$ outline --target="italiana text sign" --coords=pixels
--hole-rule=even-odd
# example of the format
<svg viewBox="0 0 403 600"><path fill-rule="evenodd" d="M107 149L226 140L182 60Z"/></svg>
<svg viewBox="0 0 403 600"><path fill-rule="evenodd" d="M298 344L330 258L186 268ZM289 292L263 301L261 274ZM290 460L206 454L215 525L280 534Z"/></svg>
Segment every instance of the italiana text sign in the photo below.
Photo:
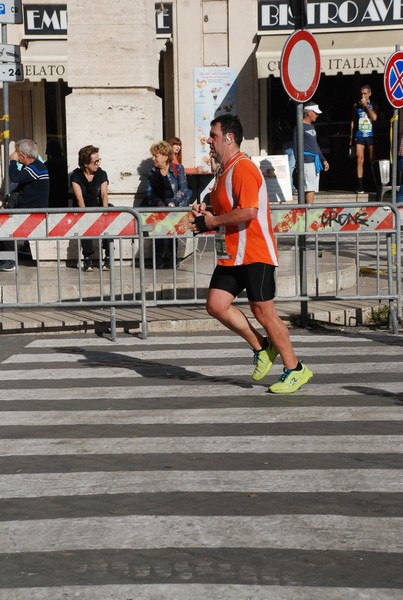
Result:
<svg viewBox="0 0 403 600"><path fill-rule="evenodd" d="M23 22L22 13L21 0L3 0L0 4L0 23L7 24L20 24Z"/></svg>

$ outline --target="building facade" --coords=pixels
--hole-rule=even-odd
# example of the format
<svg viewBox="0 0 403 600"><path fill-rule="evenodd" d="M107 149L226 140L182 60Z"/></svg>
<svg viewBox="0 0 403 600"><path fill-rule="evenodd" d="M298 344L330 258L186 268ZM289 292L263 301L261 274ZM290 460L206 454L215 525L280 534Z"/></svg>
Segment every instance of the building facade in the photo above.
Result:
<svg viewBox="0 0 403 600"><path fill-rule="evenodd" d="M87 144L98 146L110 181L111 203L131 206L140 201L150 161L149 148L156 141L176 135L182 139L184 165L202 170L207 157L206 136L210 119L223 112L237 111L245 127L244 151L251 155L277 154L282 152L278 123L287 113L295 115L295 105L284 92L279 71L282 49L287 38L294 30L294 21L286 0L176 0L167 3L150 0L87 0L68 0L61 4L38 0L22 3L25 21L19 25L7 25L7 43L21 45L24 81L9 84L10 124L10 143L25 136L35 138L43 157L48 139L58 139L68 159L69 171L76 167L78 149ZM335 0L328 2L307 1L307 26L314 35L320 49L322 75L314 96L324 112L316 126L321 146L332 168L321 179L321 188L347 190L353 183L353 169L348 157L348 141L353 104L363 83L371 84L379 116L375 132L377 158L388 158L390 121L393 111L384 94L383 75L386 62L403 41L403 3L399 0Z"/></svg>

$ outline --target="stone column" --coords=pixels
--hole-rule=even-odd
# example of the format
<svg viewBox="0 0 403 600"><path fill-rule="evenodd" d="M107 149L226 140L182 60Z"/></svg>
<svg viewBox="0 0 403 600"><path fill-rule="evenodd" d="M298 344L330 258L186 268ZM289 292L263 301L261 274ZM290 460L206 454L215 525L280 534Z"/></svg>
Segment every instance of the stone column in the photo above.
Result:
<svg viewBox="0 0 403 600"><path fill-rule="evenodd" d="M152 144L162 138L162 112L161 101L154 92L158 87L158 67L159 57L156 43L154 2L118 0L113 1L107 0L68 0L68 57L69 85L73 91L66 99L67 140L69 172L77 166L78 149L88 144L100 147L102 166L108 173L111 202L116 205L132 206L142 185L142 173L146 173L150 156L149 149Z"/></svg>

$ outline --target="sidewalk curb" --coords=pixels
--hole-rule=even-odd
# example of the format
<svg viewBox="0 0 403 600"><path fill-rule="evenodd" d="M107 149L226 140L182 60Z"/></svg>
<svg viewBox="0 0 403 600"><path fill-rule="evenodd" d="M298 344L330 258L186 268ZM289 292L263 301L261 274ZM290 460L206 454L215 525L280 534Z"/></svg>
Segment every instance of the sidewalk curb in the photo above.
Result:
<svg viewBox="0 0 403 600"><path fill-rule="evenodd" d="M91 332L101 335L110 331L110 309L52 310L21 310L0 313L0 334L60 333ZM170 305L161 307L150 307L147 311L147 333L172 333L177 332L188 333L218 331L226 331L225 326L206 313L204 305ZM341 306L337 302L311 302L308 308L308 321L310 325L319 324L338 327L374 326L372 318L373 311L380 303L374 302L370 305L361 303L361 306ZM118 333L141 334L141 313L139 308L116 308L116 328ZM279 315L288 327L301 327L300 302L278 302L276 306ZM256 329L261 327L253 315L247 303L238 305Z"/></svg>

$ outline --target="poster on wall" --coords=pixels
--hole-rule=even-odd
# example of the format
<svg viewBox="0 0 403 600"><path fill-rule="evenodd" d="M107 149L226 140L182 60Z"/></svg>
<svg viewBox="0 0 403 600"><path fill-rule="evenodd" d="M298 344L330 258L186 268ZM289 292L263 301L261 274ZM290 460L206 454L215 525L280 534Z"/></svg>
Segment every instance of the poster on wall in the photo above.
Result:
<svg viewBox="0 0 403 600"><path fill-rule="evenodd" d="M250 158L260 169L265 180L268 192L269 200L271 203L278 202L289 202L293 201L290 177L289 164L287 155L271 155L267 156L254 156Z"/></svg>
<svg viewBox="0 0 403 600"><path fill-rule="evenodd" d="M210 127L210 123L214 118L223 114L237 114L236 72L234 68L226 67L204 67L194 69L195 142L195 154L196 168L201 172L210 172L209 149L207 142L209 135Z"/></svg>

